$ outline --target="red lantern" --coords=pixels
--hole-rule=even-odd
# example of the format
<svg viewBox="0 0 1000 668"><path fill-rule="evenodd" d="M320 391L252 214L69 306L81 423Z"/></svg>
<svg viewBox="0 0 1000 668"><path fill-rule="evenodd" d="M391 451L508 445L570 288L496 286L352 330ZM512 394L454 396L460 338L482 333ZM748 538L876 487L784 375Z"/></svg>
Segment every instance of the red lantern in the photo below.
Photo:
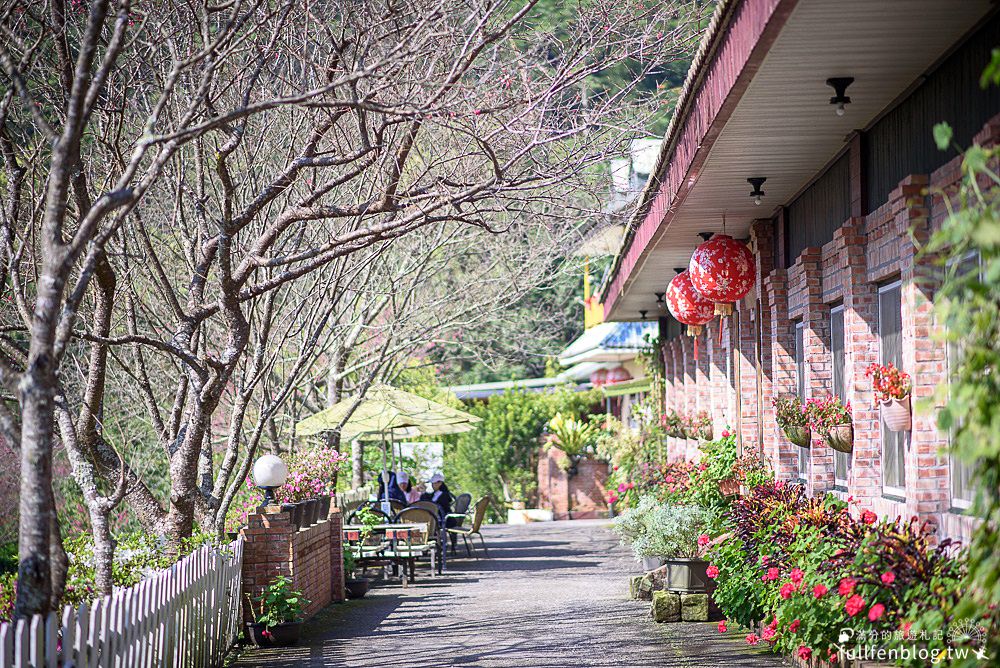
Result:
<svg viewBox="0 0 1000 668"><path fill-rule="evenodd" d="M689 265L690 280L694 287L702 296L715 303L715 314L728 315L733 311L733 303L740 300L751 290L755 283L755 264L753 255L747 245L726 235L717 235L697 247L692 256Z"/></svg>
<svg viewBox="0 0 1000 668"><path fill-rule="evenodd" d="M594 388L604 385L607 382L608 370L603 368L596 370L590 377L590 380Z"/></svg>
<svg viewBox="0 0 1000 668"><path fill-rule="evenodd" d="M687 333L692 336L697 336L701 333L703 326L712 320L714 316L714 306L713 302L701 295L694 287L691 282L689 272L685 270L677 274L670 282L665 295L665 299L668 309L675 319L688 326Z"/></svg>
<svg viewBox="0 0 1000 668"><path fill-rule="evenodd" d="M626 382L632 379L632 377L624 367L617 367L606 372L606 384L612 384Z"/></svg>

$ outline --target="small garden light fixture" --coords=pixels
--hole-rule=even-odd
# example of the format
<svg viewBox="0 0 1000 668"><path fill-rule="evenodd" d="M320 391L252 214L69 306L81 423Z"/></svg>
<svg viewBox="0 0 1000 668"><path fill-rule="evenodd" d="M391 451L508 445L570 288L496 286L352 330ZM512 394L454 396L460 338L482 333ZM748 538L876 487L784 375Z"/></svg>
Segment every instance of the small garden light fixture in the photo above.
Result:
<svg viewBox="0 0 1000 668"><path fill-rule="evenodd" d="M766 181L766 177L750 177L746 180L751 184L753 188L750 195L753 199L755 205L760 205L763 197L765 194L762 188L762 184Z"/></svg>
<svg viewBox="0 0 1000 668"><path fill-rule="evenodd" d="M270 453L259 458L253 465L253 478L256 485L264 490L263 506L272 505L275 501L274 490L284 484L288 477L288 469L284 462L278 457Z"/></svg>
<svg viewBox="0 0 1000 668"><path fill-rule="evenodd" d="M846 105L851 103L851 98L846 95L846 90L854 81L854 77L833 77L826 80L827 85L831 86L835 92L835 96L830 98L830 104L836 105L836 115L843 116L846 111Z"/></svg>

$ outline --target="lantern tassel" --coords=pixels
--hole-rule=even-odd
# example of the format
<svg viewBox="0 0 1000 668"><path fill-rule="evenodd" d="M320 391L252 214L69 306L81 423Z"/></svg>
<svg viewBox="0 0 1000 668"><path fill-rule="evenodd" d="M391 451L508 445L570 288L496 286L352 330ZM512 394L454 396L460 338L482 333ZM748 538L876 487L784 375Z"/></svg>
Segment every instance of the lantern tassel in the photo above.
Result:
<svg viewBox="0 0 1000 668"><path fill-rule="evenodd" d="M726 316L731 315L733 311L733 305L730 303L725 303L717 302L714 306L714 311L715 315Z"/></svg>
<svg viewBox="0 0 1000 668"><path fill-rule="evenodd" d="M698 355L698 336L695 336L694 341L694 360L697 362L699 358Z"/></svg>

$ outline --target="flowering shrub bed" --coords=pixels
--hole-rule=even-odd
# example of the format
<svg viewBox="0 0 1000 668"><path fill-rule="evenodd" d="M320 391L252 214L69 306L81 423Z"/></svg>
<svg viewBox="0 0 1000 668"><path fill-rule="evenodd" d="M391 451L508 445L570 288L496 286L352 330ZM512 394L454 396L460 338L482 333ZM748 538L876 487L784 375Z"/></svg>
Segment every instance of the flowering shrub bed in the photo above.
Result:
<svg viewBox="0 0 1000 668"><path fill-rule="evenodd" d="M963 571L962 562L954 556L954 547L947 539L932 546L931 533L915 522L878 521L873 512L864 511L855 519L846 504L831 496L806 498L800 487L777 482L762 484L750 490L748 495L733 502L722 518L724 537L711 547L709 574L718 581L714 599L729 619L752 631L745 638L749 644L767 643L776 649L806 659L814 657L833 662L843 647L865 644L888 649L918 642L926 651L946 651L949 645L948 635L936 633L953 621L949 615ZM924 665L927 660L914 657L913 665ZM961 639L951 639L951 645L961 645Z"/></svg>

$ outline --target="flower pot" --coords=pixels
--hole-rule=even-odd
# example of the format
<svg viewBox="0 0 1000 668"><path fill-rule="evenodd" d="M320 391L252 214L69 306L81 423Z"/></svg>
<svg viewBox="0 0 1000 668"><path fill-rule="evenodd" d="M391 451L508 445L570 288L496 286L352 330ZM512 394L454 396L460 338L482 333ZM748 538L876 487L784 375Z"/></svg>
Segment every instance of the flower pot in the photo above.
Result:
<svg viewBox="0 0 1000 668"><path fill-rule="evenodd" d="M910 396L908 395L902 399L891 398L887 401L881 402L881 413L883 421L889 430L894 432L911 430L911 417Z"/></svg>
<svg viewBox="0 0 1000 668"><path fill-rule="evenodd" d="M657 556L648 556L642 558L642 566L644 571L648 572L656 569L663 565L665 560L663 557Z"/></svg>
<svg viewBox="0 0 1000 668"><path fill-rule="evenodd" d="M369 578L358 578L354 579L349 579L345 580L345 591L348 599L359 599L364 597L369 590L370 582Z"/></svg>
<svg viewBox="0 0 1000 668"><path fill-rule="evenodd" d="M740 489L740 483L738 479L734 478L728 478L719 482L719 491L724 496L733 496L738 494Z"/></svg>
<svg viewBox="0 0 1000 668"><path fill-rule="evenodd" d="M304 502L303 521L303 528L306 528L316 523L317 515L319 507L318 499L310 499Z"/></svg>
<svg viewBox="0 0 1000 668"><path fill-rule="evenodd" d="M829 446L835 450L845 453L851 453L853 449L853 425L850 423L847 424L835 425L830 428L824 439Z"/></svg>
<svg viewBox="0 0 1000 668"><path fill-rule="evenodd" d="M293 622L273 626L268 629L264 624L246 623L246 637L257 647L286 647L295 645L299 641L302 622Z"/></svg>
<svg viewBox="0 0 1000 668"><path fill-rule="evenodd" d="M290 512L290 521L293 527L297 530L302 524L303 505L299 503L294 503L292 504L282 504L282 512Z"/></svg>
<svg viewBox="0 0 1000 668"><path fill-rule="evenodd" d="M691 558L664 558L664 586L666 590L685 593L711 593L715 588L715 583L707 576L706 572L709 562L701 559Z"/></svg>
<svg viewBox="0 0 1000 668"><path fill-rule="evenodd" d="M811 443L811 429L806 425L790 425L781 429L788 440L799 447L805 448L809 448Z"/></svg>
<svg viewBox="0 0 1000 668"><path fill-rule="evenodd" d="M325 521L329 519L331 503L331 499L330 495L323 495L318 498L319 504L318 516L317 517L318 521Z"/></svg>

